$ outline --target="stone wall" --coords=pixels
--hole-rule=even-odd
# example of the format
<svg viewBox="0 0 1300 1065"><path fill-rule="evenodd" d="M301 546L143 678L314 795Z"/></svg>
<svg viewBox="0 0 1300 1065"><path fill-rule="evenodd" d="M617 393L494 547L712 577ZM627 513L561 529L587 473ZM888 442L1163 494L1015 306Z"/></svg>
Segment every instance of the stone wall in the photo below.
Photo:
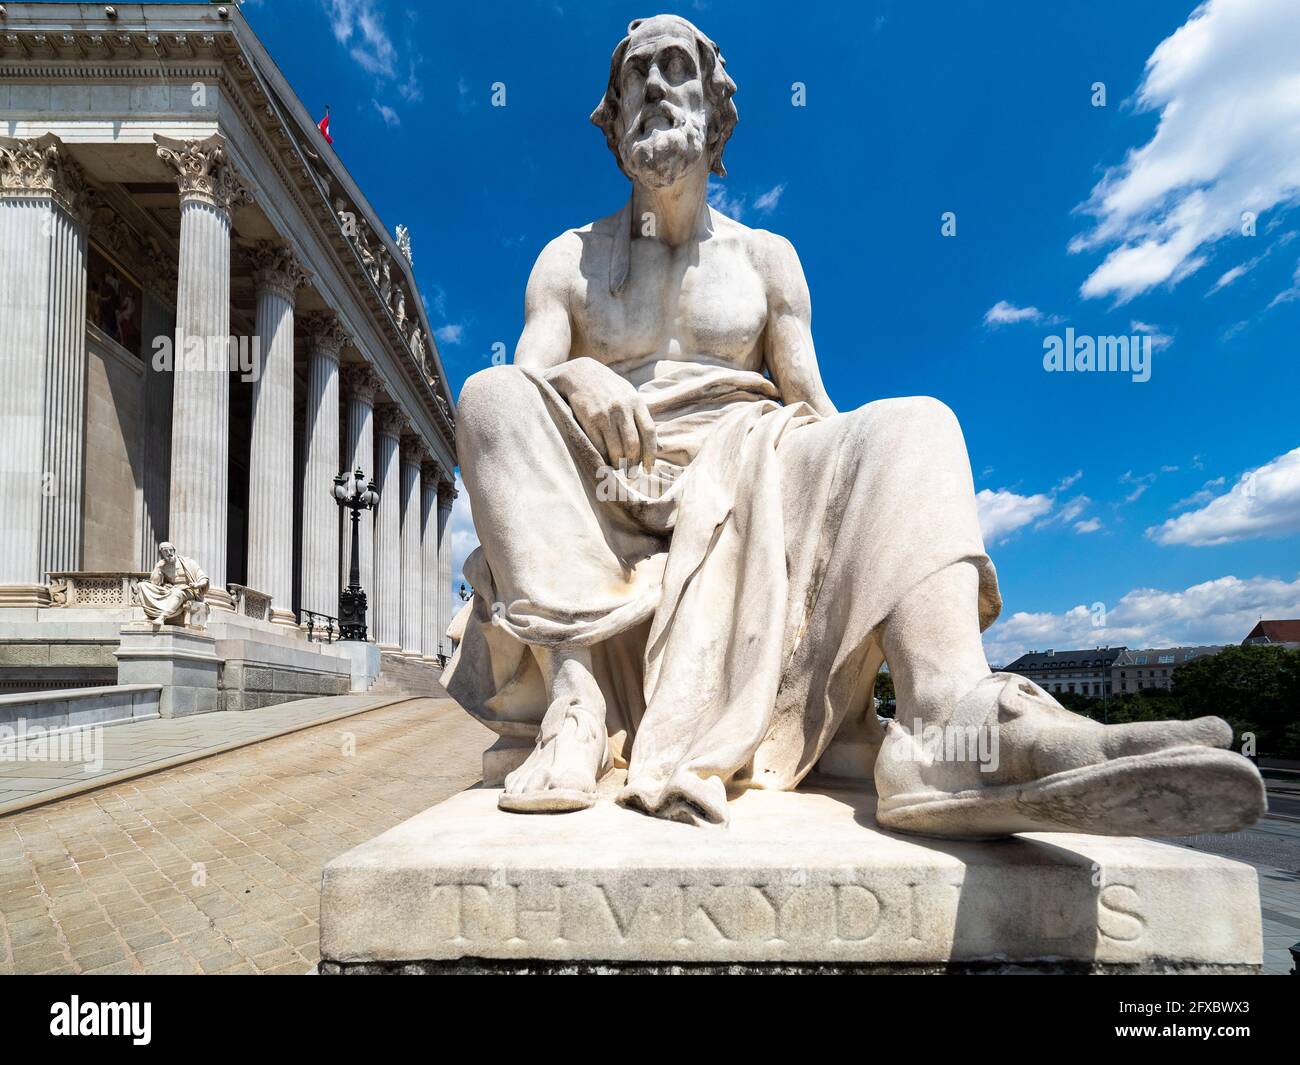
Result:
<svg viewBox="0 0 1300 1065"><path fill-rule="evenodd" d="M117 662L114 654L118 640L101 640L38 639L34 640L0 639L0 693L32 692L69 687L112 685L117 680Z"/></svg>
<svg viewBox="0 0 1300 1065"><path fill-rule="evenodd" d="M141 431L143 384L143 364L95 329L87 329L86 418L84 496L83 556L82 569L103 571L136 569L139 559L137 532L138 495L144 480L141 465Z"/></svg>
<svg viewBox="0 0 1300 1065"><path fill-rule="evenodd" d="M351 686L351 672L323 672L274 663L227 659L222 668L218 709L236 711L251 710L304 698L348 694ZM347 670L347 663L340 662L343 668Z"/></svg>
<svg viewBox="0 0 1300 1065"><path fill-rule="evenodd" d="M16 728L21 721L28 729L36 727L48 730L60 730L155 718L159 717L160 685L111 685L80 690L0 696L0 727Z"/></svg>

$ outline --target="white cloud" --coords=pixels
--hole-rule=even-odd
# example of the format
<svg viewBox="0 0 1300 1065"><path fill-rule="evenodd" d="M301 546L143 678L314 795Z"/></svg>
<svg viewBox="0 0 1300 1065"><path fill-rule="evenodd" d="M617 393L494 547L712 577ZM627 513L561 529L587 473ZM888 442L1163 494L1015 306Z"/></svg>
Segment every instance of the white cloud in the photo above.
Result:
<svg viewBox="0 0 1300 1065"><path fill-rule="evenodd" d="M1055 488L1053 492L1061 492L1067 489L1080 479L1083 475L1083 471L1079 469L1072 474L1067 476L1060 481Z"/></svg>
<svg viewBox="0 0 1300 1065"><path fill-rule="evenodd" d="M1124 502L1129 503L1137 501L1150 487L1158 479L1159 473L1152 472L1136 477L1130 469L1119 480L1121 484L1130 484L1134 486L1130 493L1125 496Z"/></svg>
<svg viewBox="0 0 1300 1065"><path fill-rule="evenodd" d="M433 330L435 338L440 344L457 345L462 342L465 326L458 324L446 324Z"/></svg>
<svg viewBox="0 0 1300 1065"><path fill-rule="evenodd" d="M1197 8L1185 24L1158 45L1150 57L1135 100L1139 111L1159 110L1160 119L1154 136L1104 175L1084 208L1097 219L1093 228L1070 243L1072 252L1111 246L1111 251L1080 287L1083 297L1114 295L1121 304L1161 283L1175 284L1204 264L1212 243L1240 231L1243 211L1259 213L1300 198L1300 6L1293 0L1210 0Z"/></svg>
<svg viewBox="0 0 1300 1065"><path fill-rule="evenodd" d="M382 103L376 99L372 98L372 104L387 126L391 128L400 125L400 118L394 109Z"/></svg>
<svg viewBox="0 0 1300 1065"><path fill-rule="evenodd" d="M786 188L786 183L780 183L758 197L754 202L755 209L762 214L767 214L776 208Z"/></svg>
<svg viewBox="0 0 1300 1065"><path fill-rule="evenodd" d="M1172 336L1161 331L1159 326L1136 320L1131 320L1130 325L1131 332L1149 335L1151 338L1153 350L1160 350L1169 346L1172 342Z"/></svg>
<svg viewBox="0 0 1300 1065"><path fill-rule="evenodd" d="M1189 507L1202 505L1211 501L1215 496L1214 489L1222 488L1225 483L1225 478L1221 476L1205 482L1201 488L1193 494L1178 501L1171 506L1170 510L1176 511L1185 509Z"/></svg>
<svg viewBox="0 0 1300 1065"><path fill-rule="evenodd" d="M415 70L422 60L419 56L411 58L408 62L408 78L397 86L398 91L405 100L411 103L417 103L423 101L423 91Z"/></svg>
<svg viewBox="0 0 1300 1065"><path fill-rule="evenodd" d="M1079 495L1063 504L1059 513L1059 520L1065 523L1069 523L1080 517L1091 504L1091 499L1085 495Z"/></svg>
<svg viewBox="0 0 1300 1065"><path fill-rule="evenodd" d="M984 489L977 493L976 498L980 527L986 543L997 543L1003 541L1012 533L1048 513L1054 504L1050 496L1039 494L1025 496L1003 489L995 491Z"/></svg>
<svg viewBox="0 0 1300 1065"><path fill-rule="evenodd" d="M373 0L326 0L326 8L330 18L332 30L337 41L346 47L351 42L350 54L365 71L378 76L394 77L397 50L383 25L382 18Z"/></svg>
<svg viewBox="0 0 1300 1065"><path fill-rule="evenodd" d="M990 327L1021 322L1039 322L1045 317L1038 308L1033 306L1025 307L1018 307L1005 300L1000 300L987 311L984 317L984 323Z"/></svg>
<svg viewBox="0 0 1300 1065"><path fill-rule="evenodd" d="M1096 516L1082 521L1076 522L1074 526L1075 531L1080 534L1088 534L1097 531L1102 528L1102 522Z"/></svg>
<svg viewBox="0 0 1300 1065"><path fill-rule="evenodd" d="M1115 603L1080 604L1062 613L1016 613L996 623L984 634L985 649L990 662L1003 666L1029 650L1088 648L1125 645L1135 648L1186 645L1239 643L1261 617L1300 617L1300 578L1290 581L1260 576L1246 579L1226 576L1177 591L1135 588Z"/></svg>
<svg viewBox="0 0 1300 1065"><path fill-rule="evenodd" d="M1162 545L1209 546L1260 537L1275 537L1300 533L1300 448L1296 448L1243 475L1227 493L1217 496L1200 509L1187 512L1147 530L1147 535Z"/></svg>
<svg viewBox="0 0 1300 1065"><path fill-rule="evenodd" d="M1269 304L1269 308L1288 302L1300 299L1300 262L1297 262L1293 275L1292 284L1286 289L1278 293Z"/></svg>
<svg viewBox="0 0 1300 1065"><path fill-rule="evenodd" d="M739 221L743 214L745 206L745 197L741 195L733 196L728 193L726 186L710 176L708 180L707 193L709 206L727 216Z"/></svg>

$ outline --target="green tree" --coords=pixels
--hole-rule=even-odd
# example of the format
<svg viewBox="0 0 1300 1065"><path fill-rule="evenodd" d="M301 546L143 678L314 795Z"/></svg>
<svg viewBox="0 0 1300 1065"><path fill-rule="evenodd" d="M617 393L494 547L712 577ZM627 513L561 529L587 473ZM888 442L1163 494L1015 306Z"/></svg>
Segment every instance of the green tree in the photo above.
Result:
<svg viewBox="0 0 1300 1065"><path fill-rule="evenodd" d="M1179 717L1187 719L1208 715L1221 716L1233 727L1239 745L1245 732L1256 736L1256 754L1280 757L1300 757L1300 735L1295 727L1300 718L1300 650L1290 650L1274 644L1226 648L1218 654L1199 658L1175 670L1172 693L1180 705Z"/></svg>

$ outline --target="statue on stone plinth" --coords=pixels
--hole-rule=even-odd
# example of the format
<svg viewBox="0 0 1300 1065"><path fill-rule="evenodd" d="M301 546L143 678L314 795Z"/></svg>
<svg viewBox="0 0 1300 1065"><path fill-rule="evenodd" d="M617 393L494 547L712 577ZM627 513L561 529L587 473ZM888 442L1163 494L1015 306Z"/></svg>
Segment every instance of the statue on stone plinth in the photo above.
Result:
<svg viewBox="0 0 1300 1065"><path fill-rule="evenodd" d="M143 581L137 586L141 604L147 617L157 626L164 624L185 624L195 612L203 614L204 596L209 586L209 578L193 560L180 555L169 541L159 544L159 560L147 581Z"/></svg>
<svg viewBox="0 0 1300 1065"><path fill-rule="evenodd" d="M745 788L792 789L810 771L845 721L875 732L878 821L887 828L947 836L988 837L1026 830L1169 835L1232 830L1253 822L1264 810L1263 782L1248 760L1226 750L1232 731L1218 718L1105 726L1069 712L1027 678L989 671L980 636L1001 608L995 569L984 548L964 437L950 409L931 398L884 399L840 414L823 388L810 332L810 295L796 251L784 237L745 226L707 206L708 174L724 175L723 152L737 120L734 87L717 46L682 17L662 16L634 22L614 53L604 98L592 116L633 188L621 211L556 237L541 252L526 288L524 329L512 365L488 368L468 379L459 401L458 450L481 544L464 566L475 593L452 627L461 637L444 681L453 696L502 736L536 737L533 753L506 780L498 805L512 811L564 811L589 806L606 771L626 768L620 803L688 823L727 821L728 795ZM995 741L998 759L949 759L924 738L935 731ZM883 731L872 709L872 683L886 661L897 692L897 718Z"/></svg>

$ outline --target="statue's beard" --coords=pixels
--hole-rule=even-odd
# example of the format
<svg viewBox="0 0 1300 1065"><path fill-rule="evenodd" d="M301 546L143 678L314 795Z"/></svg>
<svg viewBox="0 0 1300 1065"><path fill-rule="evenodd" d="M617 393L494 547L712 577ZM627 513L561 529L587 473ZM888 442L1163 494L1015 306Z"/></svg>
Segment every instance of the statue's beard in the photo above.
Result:
<svg viewBox="0 0 1300 1065"><path fill-rule="evenodd" d="M661 115L673 124L668 128L654 128L643 132L642 127L647 120L639 116L623 138L620 150L624 164L633 179L651 188L666 188L676 183L704 157L705 148L706 116L695 113L681 113L665 107L651 112L650 119Z"/></svg>

